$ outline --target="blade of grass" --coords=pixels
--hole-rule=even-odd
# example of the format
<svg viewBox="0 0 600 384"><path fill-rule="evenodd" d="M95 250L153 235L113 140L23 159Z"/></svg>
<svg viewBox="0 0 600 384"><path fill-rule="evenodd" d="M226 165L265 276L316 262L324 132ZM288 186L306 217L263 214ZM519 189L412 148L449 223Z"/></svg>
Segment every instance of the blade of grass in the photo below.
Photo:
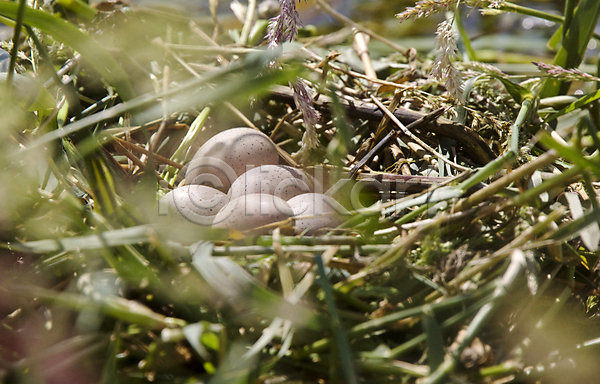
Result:
<svg viewBox="0 0 600 384"><path fill-rule="evenodd" d="M196 118L190 126L188 131L178 147L173 154L170 159L175 162L182 164L190 157L189 151L193 143L195 142L208 118L211 110L209 107L205 107ZM162 176L164 179L172 185L175 183L179 169L172 166L167 166Z"/></svg>
<svg viewBox="0 0 600 384"><path fill-rule="evenodd" d="M12 82L11 101L15 102L20 107L29 111L38 111L42 115L48 115L48 112L56 108L56 101L50 92L42 86L38 80L29 76L21 74L12 74ZM0 73L0 86L8 86L9 73ZM4 102L10 100L6 98L7 93L0 94L0 99Z"/></svg>
<svg viewBox="0 0 600 384"><path fill-rule="evenodd" d="M107 357L106 361L103 368L100 383L103 384L111 384L117 382L118 378L118 374L117 357L122 347L122 342L123 340L121 336L122 328L122 322L117 322L112 333L108 350Z"/></svg>
<svg viewBox="0 0 600 384"><path fill-rule="evenodd" d="M594 223L600 223L600 209L595 208L589 210L582 216L572 221L565 224L558 229L549 236L549 238L559 241L563 241L571 239L579 235L581 231L585 230L589 226Z"/></svg>
<svg viewBox="0 0 600 384"><path fill-rule="evenodd" d="M188 341L194 350L205 360L210 360L210 355L208 351L201 342L202 336L205 330L205 322L197 322L199 323L190 324L184 327L182 331L185 337Z"/></svg>
<svg viewBox="0 0 600 384"><path fill-rule="evenodd" d="M26 5L26 0L20 0L18 6L16 17L16 24L14 28L13 39L13 46L11 52L9 65L6 80L6 93L11 96L12 93L12 82L15 70L16 62L18 54L19 45L21 32L23 25L23 21Z"/></svg>
<svg viewBox="0 0 600 384"><path fill-rule="evenodd" d="M592 252L597 252L600 238L600 230L597 222L592 222L573 235L580 236L585 246ZM579 198L579 194L571 192L566 192L564 195L567 200L573 220L581 219L584 215L584 210Z"/></svg>
<svg viewBox="0 0 600 384"><path fill-rule="evenodd" d="M497 76L490 73L490 76L502 82L506 89L513 98L517 104L522 104L525 100L533 98L533 93L528 89L519 85L514 83L508 79L502 76Z"/></svg>
<svg viewBox="0 0 600 384"><path fill-rule="evenodd" d="M77 294L64 292L57 292L31 286L14 285L10 287L12 293L18 295L35 298L44 302L77 311L82 311L86 309L94 310L98 310L105 315L121 320L125 322L138 325L145 328L159 330L163 328L177 326L184 326L185 322L180 319L170 318L152 311L152 310L136 301L114 296L108 297L102 297L102 301L97 301L85 296Z"/></svg>
<svg viewBox="0 0 600 384"><path fill-rule="evenodd" d="M247 96L265 91L271 84L287 80L298 75L298 71L293 69L272 72L262 75L262 64L250 62L245 65L232 65L223 70L216 70L205 77L200 79L192 79L164 92L147 94L76 121L60 129L46 134L28 145L27 151L49 143L59 138L65 137L95 124L118 117L127 112L155 106L162 99L185 94L189 97L183 98L179 97L177 101L171 101L168 106L170 110L181 110L194 105L205 105L211 102L216 102L230 98ZM203 92L197 92L206 82L223 82L228 75L245 70L255 70L245 76L246 81L235 81L229 80L225 85L213 90L203 89ZM162 107L159 105L157 110L148 109L144 115L139 117L144 121L150 121L162 116ZM265 55L265 59L273 55Z"/></svg>
<svg viewBox="0 0 600 384"><path fill-rule="evenodd" d="M552 188L563 187L567 184L572 182L579 177L582 171L582 168L578 166L574 166L547 180L546 180L541 184L533 188L528 189L512 198L512 201L508 202L507 205L520 206L540 197L541 193L549 192Z"/></svg>
<svg viewBox="0 0 600 384"><path fill-rule="evenodd" d="M27 252L39 253L58 252L64 252L82 250L100 249L104 247L112 247L130 244L146 243L151 241L156 235L155 230L149 225L140 226L101 232L92 235L76 237L65 237L58 239L51 239L34 241L17 244L11 244L11 249Z"/></svg>
<svg viewBox="0 0 600 384"><path fill-rule="evenodd" d="M467 308L443 321L439 328L445 330L455 326L471 316L484 305L489 302L490 298L489 297L485 297ZM389 358L393 359L398 358L409 351L415 348L420 344L426 342L428 336L425 332L405 342L389 351ZM483 288L488 293L492 291L497 284L494 282Z"/></svg>
<svg viewBox="0 0 600 384"><path fill-rule="evenodd" d="M462 22L462 18L461 14L458 10L454 13L455 23L456 21L456 26L460 35L461 39L468 58L471 61L478 61L476 53L472 46L471 41L466 31Z"/></svg>
<svg viewBox="0 0 600 384"><path fill-rule="evenodd" d="M478 274L490 269L508 256L510 252L521 247L536 236L546 233L553 234L554 232L549 232L549 227L564 214L564 209L557 209L552 211L546 216L541 217L539 222L522 233L508 244L495 252L484 260L475 260L471 262L465 267L461 271L456 277L447 284L450 287L458 287L463 283L472 278ZM441 297L438 291L434 291L426 297L425 301L431 302Z"/></svg>
<svg viewBox="0 0 600 384"><path fill-rule="evenodd" d="M580 0L574 11L571 19L567 28L563 28L563 40L561 46L554 59L554 64L566 68L577 68L582 62L590 40L600 17L600 3L596 0ZM565 93L568 88L557 79L547 78L544 82L539 96L543 98Z"/></svg>
<svg viewBox="0 0 600 384"><path fill-rule="evenodd" d="M228 300L235 301L237 305L256 312L265 317L273 319L278 317L289 320L297 326L315 330L321 330L327 326L324 318L305 307L298 304L294 305L257 283L244 269L228 258L216 258L211 255L213 244L206 242L201 242L191 249L192 263L196 269L208 284L213 287Z"/></svg>
<svg viewBox="0 0 600 384"><path fill-rule="evenodd" d="M583 107L599 99L600 99L600 90L596 91L578 99L559 111L556 112L545 118L546 123L550 122L556 119L561 116L574 111Z"/></svg>
<svg viewBox="0 0 600 384"><path fill-rule="evenodd" d="M333 296L333 290L328 280L323 261L320 255L316 255L315 260L320 278L317 281L323 290L325 297L325 301L330 319L330 326L334 335L335 344L341 367L346 383L353 384L358 383L350 347L347 337L343 328L337 311L335 307L335 302Z"/></svg>
<svg viewBox="0 0 600 384"><path fill-rule="evenodd" d="M97 10L81 0L57 0L58 3L65 8L75 13L79 16L87 20L92 20L96 16Z"/></svg>
<svg viewBox="0 0 600 384"><path fill-rule="evenodd" d="M44 11L25 7L23 17L23 23L36 28L49 35L55 39L68 45L82 54L94 69L98 71L106 80L110 84L116 89L124 100L129 100L134 98L135 94L129 81L129 77L112 55L107 52L103 47L75 26L66 21ZM10 18L18 20L19 4L8 2L0 2L0 15Z"/></svg>
<svg viewBox="0 0 600 384"><path fill-rule="evenodd" d="M84 173L92 191L92 195L94 202L94 208L100 211L105 216L111 216L115 211L117 207L117 194L115 188L113 176L111 170L108 166L101 153L96 152L85 157Z"/></svg>
<svg viewBox="0 0 600 384"><path fill-rule="evenodd" d="M414 377L422 377L429 374L429 370L427 366L417 365L395 360L371 359L365 359L357 362L357 366L361 371L365 371L374 374L393 375L397 375L404 378L406 375Z"/></svg>
<svg viewBox="0 0 600 384"><path fill-rule="evenodd" d="M423 325L423 329L426 335L428 349L427 352L427 358L431 373L434 371L440 366L444 360L444 342L441 327L435 317L435 312L427 305L422 317Z"/></svg>
<svg viewBox="0 0 600 384"><path fill-rule="evenodd" d="M484 181L496 173L512 165L512 163L516 160L517 154L512 151L509 151L481 168L473 175L466 180L459 184L456 188L461 190L461 191L465 192L479 183Z"/></svg>
<svg viewBox="0 0 600 384"><path fill-rule="evenodd" d="M541 131L538 137L540 143L547 147L555 150L559 155L559 156L564 158L583 169L588 169L593 172L598 176L600 176L600 165L595 161L593 161L589 158L583 156L578 148L563 145L558 142L546 131ZM594 156L594 159L597 160L598 156Z"/></svg>
<svg viewBox="0 0 600 384"><path fill-rule="evenodd" d="M290 320L284 320L280 318L275 318L267 328L263 332L261 336L241 358L246 359L256 355L272 341L276 336L278 331L288 329L292 326ZM313 273L309 272L295 288L291 295L287 299L290 303L295 304L299 301L312 286L315 278ZM283 344L278 354L279 357L285 354L285 347ZM293 334L289 334L289 343ZM292 331L289 333L293 333L293 329Z"/></svg>
<svg viewBox="0 0 600 384"><path fill-rule="evenodd" d="M459 211L472 207L488 199L499 192L505 187L518 180L521 180L537 170L554 162L558 157L556 151L552 150L545 153L536 159L528 162L497 180L490 184L490 185L475 192L469 196L461 200L455 205L454 210Z"/></svg>
<svg viewBox="0 0 600 384"><path fill-rule="evenodd" d="M81 107L79 99L75 90L72 84L64 84L52 66L52 62L45 45L41 43L34 31L31 27L27 26L26 27L29 37L34 43L44 63L48 68L50 74L54 80L54 83L60 87L67 99L73 114L77 117L79 117L81 113Z"/></svg>
<svg viewBox="0 0 600 384"><path fill-rule="evenodd" d="M512 287L518 277L526 267L525 256L522 251L515 250L512 254L511 261L498 286L494 291L490 302L484 305L477 313L467 328L464 337L458 344L458 346L449 352L448 356L440 366L429 376L423 380L423 384L436 384L446 382L448 376L455 370L458 365L462 351L470 344L490 318L499 302L507 296L508 292Z"/></svg>
<svg viewBox="0 0 600 384"><path fill-rule="evenodd" d="M353 327L347 332L347 337L354 338L369 334L388 327L397 322L407 318L422 315L427 309L435 311L440 310L463 306L467 302L477 299L488 294L495 289L495 285L481 287L481 288L475 292L457 295L453 296L441 301L411 308L404 309L378 318L369 320ZM296 353L298 357L327 350L331 346L332 338L324 338L315 342Z"/></svg>

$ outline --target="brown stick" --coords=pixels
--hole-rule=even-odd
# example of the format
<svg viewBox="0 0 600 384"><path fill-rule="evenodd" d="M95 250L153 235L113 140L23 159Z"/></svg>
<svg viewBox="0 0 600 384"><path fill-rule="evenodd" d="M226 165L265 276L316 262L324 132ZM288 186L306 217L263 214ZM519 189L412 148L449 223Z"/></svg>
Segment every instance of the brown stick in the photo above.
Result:
<svg viewBox="0 0 600 384"><path fill-rule="evenodd" d="M392 140L398 136L399 132L395 130L392 130L380 141L362 158L356 164L350 171L350 177L354 177L366 163L372 159L383 147L388 147ZM444 108L441 108L425 116L421 119L417 120L404 128L408 131L413 127L418 127L419 124L423 124L427 122L436 118L444 112Z"/></svg>
<svg viewBox="0 0 600 384"><path fill-rule="evenodd" d="M439 117L434 121L419 126L420 130L426 131L451 138L456 140L460 143L469 151L472 156L474 161L481 165L485 165L495 158L496 156L478 134L470 130L465 126L444 118ZM380 120L384 117L384 113L375 104L364 102L357 100L349 101L339 97L339 103L345 108L346 112L349 116L371 120ZM403 124L408 125L424 117L426 114L404 108L397 108L393 113ZM273 86L271 89L271 97L289 103L293 102L293 93L289 88L282 86ZM315 108L324 113L329 113L332 102L331 98L321 95L317 101L313 101Z"/></svg>
<svg viewBox="0 0 600 384"><path fill-rule="evenodd" d="M149 153L149 151L142 147L136 144L117 138L116 137L116 141L124 147L147 156ZM153 156L157 162L164 164L170 165L178 169L182 169L184 166L167 158L159 155L153 152Z"/></svg>

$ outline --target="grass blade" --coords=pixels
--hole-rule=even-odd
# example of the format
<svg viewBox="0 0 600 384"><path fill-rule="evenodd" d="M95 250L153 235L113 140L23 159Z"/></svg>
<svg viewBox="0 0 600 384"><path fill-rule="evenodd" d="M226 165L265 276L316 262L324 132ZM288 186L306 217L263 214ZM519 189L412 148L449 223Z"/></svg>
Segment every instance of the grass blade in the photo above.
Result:
<svg viewBox="0 0 600 384"><path fill-rule="evenodd" d="M160 314L154 312L147 307L136 301L130 300L115 296L104 297L99 301L78 294L62 292L61 293L30 286L12 286L10 291L16 294L34 297L42 301L77 311L82 311L88 309L94 311L98 310L105 315L133 324L150 329L161 329L167 327L171 327L175 324L184 325L183 321L176 319L170 319Z"/></svg>
<svg viewBox="0 0 600 384"><path fill-rule="evenodd" d="M562 44L554 60L554 64L568 69L579 67L587 50L588 44L593 34L600 15L600 3L596 0L580 0L575 10L567 28L563 28L563 39ZM540 95L543 98L557 95L566 92L566 86L561 84L559 80L549 78L544 81Z"/></svg>
<svg viewBox="0 0 600 384"><path fill-rule="evenodd" d="M578 232L574 234L577 236L581 236L582 241L591 252L596 252L598 249L600 238L600 229L598 226L598 222L593 222L583 228ZM578 194L570 192L566 192L564 195L567 200L572 216L574 220L581 219L584 215L584 211Z"/></svg>
<svg viewBox="0 0 600 384"><path fill-rule="evenodd" d="M149 242L156 236L154 229L150 226L138 226L133 227L102 232L92 235L68 238L40 240L17 244L13 244L11 247L18 249L24 252L43 253L52 252L63 252L81 250L100 249L106 247L110 247Z"/></svg>
<svg viewBox="0 0 600 384"><path fill-rule="evenodd" d="M323 261L320 255L316 255L315 258L319 274L319 281L325 295L325 300L330 317L330 323L334 338L337 352L346 383L353 384L357 384L357 378L351 354L351 349L347 337L343 328L342 327L339 316L335 307L335 303L333 297L333 290L327 278Z"/></svg>
<svg viewBox="0 0 600 384"><path fill-rule="evenodd" d="M427 342L428 348L427 355L428 363L431 372L435 371L440 366L444 360L444 342L441 327L435 317L435 313L428 305L426 310L423 313L423 329L427 337Z"/></svg>
<svg viewBox="0 0 600 384"><path fill-rule="evenodd" d="M251 309L262 316L273 319L279 317L289 320L297 326L315 330L323 329L326 325L324 319L304 306L292 304L271 291L261 286L240 266L228 258L224 257L212 257L212 243L202 242L192 251L192 262L194 266L210 286L214 287L225 299L234 301L241 307Z"/></svg>
<svg viewBox="0 0 600 384"><path fill-rule="evenodd" d="M112 55L90 37L75 26L65 20L40 10L25 7L23 19L24 24L37 28L57 40L63 42L82 54L94 69L98 71L106 80L110 84L116 89L124 100L129 100L134 98L135 94L126 73ZM10 2L0 2L0 15L13 19L17 19L18 15L18 4Z"/></svg>
<svg viewBox="0 0 600 384"><path fill-rule="evenodd" d="M583 107L599 99L600 99L600 90L599 90L580 98L573 102L563 109L552 114L545 119L545 122L550 122L556 119L561 116L574 111Z"/></svg>

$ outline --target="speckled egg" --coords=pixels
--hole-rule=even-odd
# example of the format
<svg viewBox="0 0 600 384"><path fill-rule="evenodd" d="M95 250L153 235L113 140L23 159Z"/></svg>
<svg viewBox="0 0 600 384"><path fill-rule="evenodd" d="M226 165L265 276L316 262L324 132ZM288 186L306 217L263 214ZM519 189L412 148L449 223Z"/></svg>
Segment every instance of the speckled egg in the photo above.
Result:
<svg viewBox="0 0 600 384"><path fill-rule="evenodd" d="M234 180L248 169L265 164L278 164L279 158L276 146L270 138L261 132L251 128L234 128L220 132L204 143L198 150L189 165L186 174L185 184L209 185L226 193Z"/></svg>
<svg viewBox="0 0 600 384"><path fill-rule="evenodd" d="M257 193L268 194L276 196L286 201L293 197L303 193L312 192L314 183L312 179L299 169L283 165L265 165L251 169L240 176L233 182L228 194L232 200L246 194Z"/></svg>
<svg viewBox="0 0 600 384"><path fill-rule="evenodd" d="M293 212L288 204L283 200L275 196L266 194L248 194L235 199L231 199L229 203L220 210L214 220L213 226L217 228L225 228L236 229L242 231L253 229L272 223L284 220L292 216ZM269 232L265 229L264 233Z"/></svg>
<svg viewBox="0 0 600 384"><path fill-rule="evenodd" d="M202 185L187 185L168 192L159 202L159 214L175 220L206 226L212 225L213 220L221 208L225 206L229 201L229 197L222 192L210 187Z"/></svg>
<svg viewBox="0 0 600 384"><path fill-rule="evenodd" d="M318 230L322 228L335 228L343 222L343 214L347 212L337 201L329 196L317 193L306 193L293 197L287 201L294 214L295 222L295 226L298 232L308 235L312 235Z"/></svg>

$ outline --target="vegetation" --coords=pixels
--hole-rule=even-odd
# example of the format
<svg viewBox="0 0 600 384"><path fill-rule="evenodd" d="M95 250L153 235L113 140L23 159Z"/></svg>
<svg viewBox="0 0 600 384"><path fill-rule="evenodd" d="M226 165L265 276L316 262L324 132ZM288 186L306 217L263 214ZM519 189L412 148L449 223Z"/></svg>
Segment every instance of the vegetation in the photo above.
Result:
<svg viewBox="0 0 600 384"><path fill-rule="evenodd" d="M586 56L600 17L598 0L567 0L561 17L501 0L421 0L397 17L405 24L416 18L446 16L430 39L437 51L419 51L383 37L338 13L322 0L307 3L336 18L343 28L323 34L299 27L295 0L281 0L281 10L255 17L256 0L238 11L240 21L227 26L211 1L211 20L203 22L164 8L137 8L110 1L92 7L80 0L0 2L0 20L15 29L12 41L3 42L0 147L0 383L110 383L165 382L174 383L379 382L426 383L556 383L597 381L600 337L598 303L600 136L600 72L597 60ZM352 213L340 228L323 230L318 236L292 236L286 221L264 236L199 226L192 230L162 224L157 214L157 200L181 181L182 171L200 144L222 129L244 125L261 130L277 142L283 162L324 174L323 183ZM553 56L540 56L526 73L504 73L495 62L482 62L462 24L471 12L480 11L493 18L507 12L550 20L558 27L548 43ZM376 59L370 54L374 41L382 46Z"/></svg>

